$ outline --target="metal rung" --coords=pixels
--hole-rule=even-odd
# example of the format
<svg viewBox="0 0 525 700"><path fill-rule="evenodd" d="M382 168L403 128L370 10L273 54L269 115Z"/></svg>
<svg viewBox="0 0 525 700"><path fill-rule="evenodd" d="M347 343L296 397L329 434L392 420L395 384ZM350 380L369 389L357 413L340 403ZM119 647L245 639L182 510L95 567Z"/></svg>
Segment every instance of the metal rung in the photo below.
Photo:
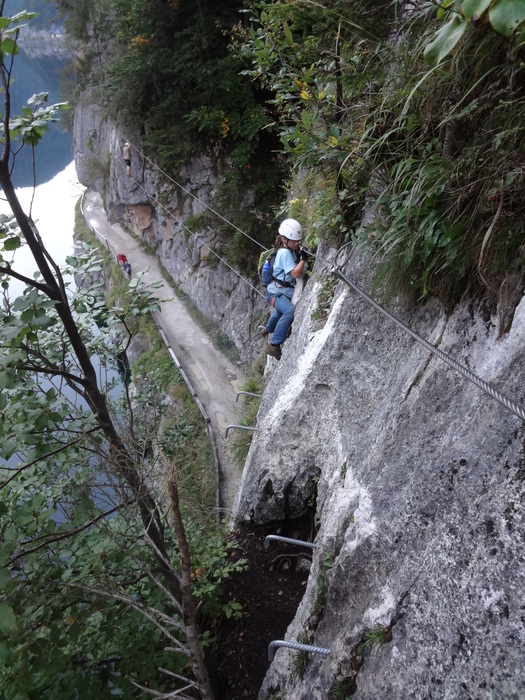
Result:
<svg viewBox="0 0 525 700"><path fill-rule="evenodd" d="M279 541L300 546L304 546L314 549L317 545L314 543L275 535L268 535L265 539L264 544L264 548L268 549L271 540Z"/></svg>
<svg viewBox="0 0 525 700"><path fill-rule="evenodd" d="M255 432L259 432L261 430L255 427L245 426L233 424L226 427L225 434L224 438L227 439L229 431L234 428L238 429L251 431Z"/></svg>
<svg viewBox="0 0 525 700"><path fill-rule="evenodd" d="M311 653L315 653L327 656L331 653L330 649L308 645L287 641L279 640L275 640L270 643L268 649L268 658L270 662L272 662L275 654L275 650L280 647L287 647L299 651L303 651Z"/></svg>
<svg viewBox="0 0 525 700"><path fill-rule="evenodd" d="M237 402L240 395L247 395L255 397L262 398L262 394L255 393L246 391L239 391L236 396L236 402Z"/></svg>

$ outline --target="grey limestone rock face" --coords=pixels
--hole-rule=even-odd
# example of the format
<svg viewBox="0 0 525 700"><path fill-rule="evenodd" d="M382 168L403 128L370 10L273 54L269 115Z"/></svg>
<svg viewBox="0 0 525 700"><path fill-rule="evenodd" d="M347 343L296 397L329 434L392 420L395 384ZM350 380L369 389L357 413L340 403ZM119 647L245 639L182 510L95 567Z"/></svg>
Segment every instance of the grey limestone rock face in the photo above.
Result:
<svg viewBox="0 0 525 700"><path fill-rule="evenodd" d="M267 523L300 516L316 503L317 542L308 588L285 638L332 650L327 658L312 653L302 680L294 670L297 652L281 649L276 653L259 698L285 697L289 700L326 698L339 687L351 688L355 698L524 698L525 677L520 660L525 652L524 594L525 584L523 421L440 361L340 282L325 326L313 332L312 314L323 277L316 273L298 303L294 332L284 347L281 363L274 363L258 416L257 427L235 506L235 518ZM521 301L510 332L499 340L497 318L485 320L474 305L463 304L448 318L437 301L415 312L399 306L391 310L420 335L521 403L524 369L525 301ZM357 252L345 273L366 290L368 257ZM326 597L319 615L319 591L325 589Z"/></svg>

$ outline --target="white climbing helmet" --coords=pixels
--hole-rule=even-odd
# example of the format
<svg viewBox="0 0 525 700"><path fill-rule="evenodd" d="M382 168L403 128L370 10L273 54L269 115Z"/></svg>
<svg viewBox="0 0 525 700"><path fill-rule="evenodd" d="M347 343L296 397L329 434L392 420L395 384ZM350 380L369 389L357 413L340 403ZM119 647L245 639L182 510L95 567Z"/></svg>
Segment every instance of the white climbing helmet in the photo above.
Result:
<svg viewBox="0 0 525 700"><path fill-rule="evenodd" d="M285 219L280 225L278 231L280 235L285 237L290 240L294 240L294 241L302 239L302 228L300 224L297 220L293 219Z"/></svg>

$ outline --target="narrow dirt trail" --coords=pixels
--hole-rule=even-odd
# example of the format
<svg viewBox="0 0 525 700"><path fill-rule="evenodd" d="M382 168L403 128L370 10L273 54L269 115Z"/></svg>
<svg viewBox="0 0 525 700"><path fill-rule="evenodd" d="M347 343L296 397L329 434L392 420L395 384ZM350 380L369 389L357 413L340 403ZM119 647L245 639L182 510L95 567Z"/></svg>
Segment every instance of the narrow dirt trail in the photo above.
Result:
<svg viewBox="0 0 525 700"><path fill-rule="evenodd" d="M238 422L238 405L235 400L244 380L242 372L218 351L209 338L190 316L181 300L176 297L164 279L156 257L145 252L138 241L130 235L118 224L112 225L108 221L101 197L98 193L91 192L85 195L82 208L84 219L100 240L116 256L123 252L131 265L132 277L140 270L148 270L145 280L149 283L161 282L163 286L155 291L156 296L163 301L160 313L153 314L157 323L191 384L194 394L203 407L211 426L215 439L220 467L221 500L225 510L230 511L240 481L241 471L234 461L228 444L224 437L226 426Z"/></svg>

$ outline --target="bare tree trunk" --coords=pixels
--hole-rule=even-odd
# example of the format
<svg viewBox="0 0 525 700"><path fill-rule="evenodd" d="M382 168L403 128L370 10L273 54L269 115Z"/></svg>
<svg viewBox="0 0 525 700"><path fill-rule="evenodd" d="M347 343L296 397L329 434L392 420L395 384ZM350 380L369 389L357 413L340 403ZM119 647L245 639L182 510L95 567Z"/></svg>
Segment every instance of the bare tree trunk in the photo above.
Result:
<svg viewBox="0 0 525 700"><path fill-rule="evenodd" d="M200 637L192 595L191 572L191 562L188 544L180 510L178 489L172 472L168 484L173 515L174 527L179 547L181 559L181 601L189 651L192 659L193 669L203 700L213 700L213 694L200 643Z"/></svg>

